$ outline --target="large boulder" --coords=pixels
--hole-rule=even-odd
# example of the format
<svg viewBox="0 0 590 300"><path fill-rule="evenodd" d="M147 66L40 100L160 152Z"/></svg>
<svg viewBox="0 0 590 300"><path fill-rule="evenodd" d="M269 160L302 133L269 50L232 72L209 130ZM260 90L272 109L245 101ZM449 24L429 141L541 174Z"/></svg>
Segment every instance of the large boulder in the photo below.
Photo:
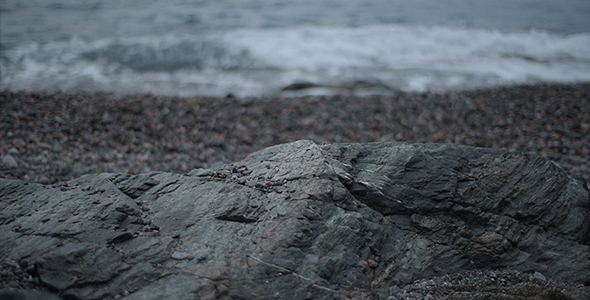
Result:
<svg viewBox="0 0 590 300"><path fill-rule="evenodd" d="M0 260L16 264L47 290L65 299L102 299L123 297L131 299L396 299L408 294L407 287L422 280L479 271L505 271L528 275L536 280L586 284L590 282L590 198L585 186L548 161L535 155L454 145L390 143L351 144L318 144L307 140L268 148L254 153L240 162L211 169L196 169L185 175L161 172L134 175L105 173L89 175L64 183L48 186L0 179Z"/></svg>

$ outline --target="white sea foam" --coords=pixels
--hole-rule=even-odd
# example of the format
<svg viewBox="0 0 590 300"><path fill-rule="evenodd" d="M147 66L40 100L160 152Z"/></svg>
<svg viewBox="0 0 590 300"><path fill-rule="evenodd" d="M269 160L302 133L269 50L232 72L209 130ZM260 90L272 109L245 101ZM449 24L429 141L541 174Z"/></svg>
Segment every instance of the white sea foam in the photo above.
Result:
<svg viewBox="0 0 590 300"><path fill-rule="evenodd" d="M277 68L300 71L302 75L313 74L333 78L347 77L347 73L356 76L376 76L404 81L403 77L409 76L407 82L412 84L402 85L412 90L439 89L478 85L478 82L496 84L524 83L538 81L585 81L590 79L590 34L581 34L566 36L551 35L545 32L535 31L512 33L475 29L432 27L412 27L391 25L356 28L312 28L261 30L241 30L226 34L223 38L228 45L245 48L258 60ZM450 76L451 80L441 80Z"/></svg>
<svg viewBox="0 0 590 300"><path fill-rule="evenodd" d="M0 64L2 72L0 88L23 89L62 89L186 95L224 95L230 92L240 96L252 96L278 93L281 88L294 82L305 81L327 86L335 86L345 82L364 80L378 81L394 89L413 91L460 89L524 83L590 81L590 33L562 35L533 30L517 32L431 26L374 25L359 27L312 27L229 30L200 35L168 36L147 36L129 39L106 39L95 41L76 39L70 41L23 45L4 52Z"/></svg>

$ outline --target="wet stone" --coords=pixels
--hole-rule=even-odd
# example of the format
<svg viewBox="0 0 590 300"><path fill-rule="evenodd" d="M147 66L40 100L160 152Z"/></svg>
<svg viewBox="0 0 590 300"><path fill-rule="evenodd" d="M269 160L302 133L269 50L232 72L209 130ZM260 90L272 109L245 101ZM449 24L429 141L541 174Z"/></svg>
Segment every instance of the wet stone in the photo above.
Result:
<svg viewBox="0 0 590 300"><path fill-rule="evenodd" d="M183 252L176 251L174 252L173 252L171 256L173 259L180 260L191 260L195 257L187 253Z"/></svg>
<svg viewBox="0 0 590 300"><path fill-rule="evenodd" d="M18 164L15 159L12 155L6 155L2 157L2 162L6 168L17 168L18 166Z"/></svg>
<svg viewBox="0 0 590 300"><path fill-rule="evenodd" d="M549 294L561 299L588 299L588 288L583 285L590 276L590 263L586 255L590 225L590 195L579 181L543 157L519 152L444 144L413 144L398 142L366 143L317 143L307 139L262 149L231 165L221 164L192 174L215 174L209 178L169 172L153 172L134 175L122 173L94 173L60 184L48 186L17 180L0 179L0 258L11 258L26 270L18 268L10 261L2 262L3 286L46 288L66 299L111 299L116 295L133 300L144 299L341 299L352 298L385 300L389 298L444 299L458 295L465 298L488 295L517 298L520 292L535 296ZM248 180L243 184L229 178L234 170ZM552 270L542 274L530 270ZM271 169L260 162L272 162Z"/></svg>

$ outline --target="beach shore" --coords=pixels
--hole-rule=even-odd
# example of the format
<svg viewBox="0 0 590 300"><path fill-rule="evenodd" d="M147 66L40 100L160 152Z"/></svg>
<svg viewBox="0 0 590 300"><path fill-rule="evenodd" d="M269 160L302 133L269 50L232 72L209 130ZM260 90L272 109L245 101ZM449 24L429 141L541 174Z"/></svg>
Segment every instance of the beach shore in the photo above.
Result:
<svg viewBox="0 0 590 300"><path fill-rule="evenodd" d="M149 95L119 95L104 93L24 92L0 91L0 153L3 161L0 165L0 177L50 184L97 172L116 172L135 173L158 171L185 173L192 169L237 161L254 151L276 144L308 139L318 142L370 142L393 141L413 143L448 143L520 151L544 156L580 179L590 182L590 83L564 85L552 84L507 87L470 91L420 94L402 93L395 96L270 98L207 98L201 97L179 98Z"/></svg>
<svg viewBox="0 0 590 300"><path fill-rule="evenodd" d="M139 173L153 171L187 172L192 169L237 161L254 151L276 144L308 139L318 142L368 142L395 141L413 143L449 143L526 152L546 157L578 179L588 190L590 178L590 84L520 86L460 92L413 94L402 93L396 96L272 98L177 98L147 95L118 95L102 93L18 92L0 91L0 177L49 184L72 179L89 173L106 172ZM454 295L456 299L487 298L491 295L504 299L506 295L543 298L547 295L568 295L569 299L587 299L589 291L587 286L545 280L542 274L529 274L507 270L475 270L470 272L420 280L404 287L390 287L391 293L402 294L422 299L424 295ZM17 285L23 289L47 290L17 266L5 260L1 271L7 274L0 286ZM457 291L469 291L464 298Z"/></svg>

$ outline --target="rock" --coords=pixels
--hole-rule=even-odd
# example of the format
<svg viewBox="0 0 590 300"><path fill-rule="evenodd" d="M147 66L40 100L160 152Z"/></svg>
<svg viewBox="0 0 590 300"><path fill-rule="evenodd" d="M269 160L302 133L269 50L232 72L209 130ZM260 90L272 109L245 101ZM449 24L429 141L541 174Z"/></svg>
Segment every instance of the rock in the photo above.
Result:
<svg viewBox="0 0 590 300"><path fill-rule="evenodd" d="M533 274L534 278L536 278L540 280L545 281L546 279L546 277L539 272L534 272Z"/></svg>
<svg viewBox="0 0 590 300"><path fill-rule="evenodd" d="M320 85L314 83L308 82L295 82L283 88L282 87L282 91L291 91L307 89L312 88L319 87Z"/></svg>
<svg viewBox="0 0 590 300"><path fill-rule="evenodd" d="M295 82L281 89L281 95L285 97L300 97L308 95L354 95L358 96L377 95L387 95L392 96L397 94L401 91L390 87L378 80L373 79L371 80L361 80L345 81L334 84L320 84L309 82Z"/></svg>
<svg viewBox="0 0 590 300"><path fill-rule="evenodd" d="M42 285L65 299L105 299L128 294L124 299L383 299L408 294L426 296L431 286L426 280L478 270L507 270L531 275L513 278L535 278L534 273L545 274L548 284L559 281L574 285L590 282L590 197L580 183L547 160L533 155L480 148L434 144L381 143L359 144L318 144L306 140L271 147L254 153L238 163L181 174L154 172L137 175L107 173L87 175L55 187L0 179L0 257L20 262ZM469 284L467 291L475 294L483 285ZM554 294L568 299L565 290L555 289ZM488 280L490 273L472 273ZM448 285L442 292L457 293ZM530 289L545 293L548 289ZM496 291L509 290L504 285Z"/></svg>
<svg viewBox="0 0 590 300"><path fill-rule="evenodd" d="M19 153L18 149L17 149L14 147L13 147L8 150L8 154L13 155L19 155Z"/></svg>
<svg viewBox="0 0 590 300"><path fill-rule="evenodd" d="M18 165L14 157L10 155L5 155L2 159L3 164L8 168L17 168L18 166Z"/></svg>
<svg viewBox="0 0 590 300"><path fill-rule="evenodd" d="M7 290L0 290L0 299L7 300L61 300L61 298L46 292L36 291L27 291L23 292Z"/></svg>

